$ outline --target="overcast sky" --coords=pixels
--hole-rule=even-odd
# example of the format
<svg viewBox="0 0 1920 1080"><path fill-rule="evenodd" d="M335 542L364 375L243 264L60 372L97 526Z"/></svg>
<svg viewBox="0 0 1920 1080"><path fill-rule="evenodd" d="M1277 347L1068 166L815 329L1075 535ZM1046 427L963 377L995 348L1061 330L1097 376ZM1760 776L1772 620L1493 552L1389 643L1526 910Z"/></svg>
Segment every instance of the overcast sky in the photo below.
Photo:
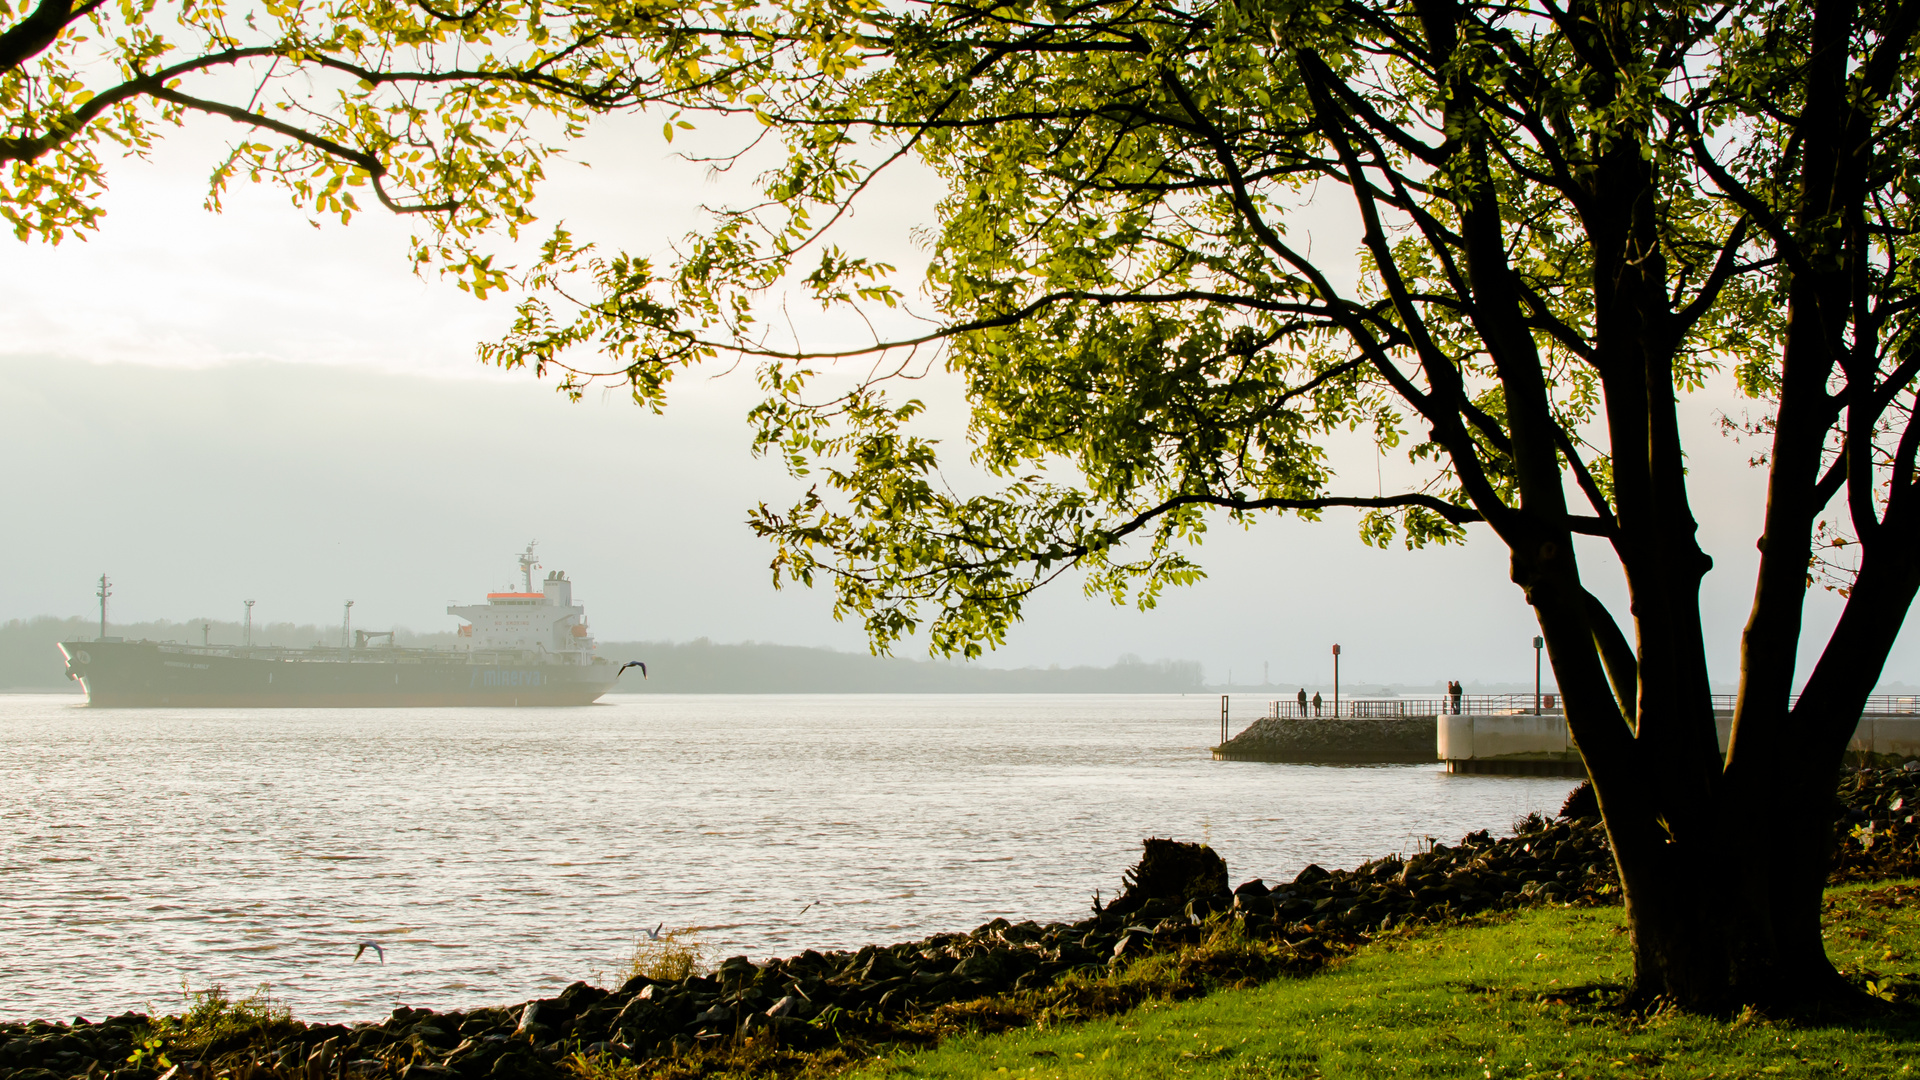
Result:
<svg viewBox="0 0 1920 1080"><path fill-rule="evenodd" d="M791 499L797 487L774 463L751 459L743 414L755 396L750 377L684 379L666 416L650 416L613 391L572 405L529 376L480 368L472 346L504 328L510 309L408 273L403 223L373 211L351 225L315 228L271 189L236 189L223 216L201 211L202 180L228 132L209 125L166 144L152 162L116 165L104 231L87 242L12 244L0 267L0 442L12 467L0 618L90 613L94 579L104 570L116 579L115 615L127 618L237 617L247 597L262 620L337 621L342 599L356 599L355 625L450 629L444 608L508 583L523 544L537 538L546 569L567 569L602 639L715 639L865 647L857 625L833 623L826 594L770 588L767 548L742 523L750 506ZM1361 547L1347 515L1316 524L1271 520L1248 533L1222 526L1199 554L1211 577L1144 614L1085 599L1070 585L1043 596L994 665L1109 663L1122 654L1203 661L1211 678L1295 683L1328 677L1330 643L1343 643L1343 681L1530 680L1531 613L1507 578L1503 549L1480 529L1466 548L1410 553ZM728 193L698 167L673 159L653 122L602 125L581 153L595 168L562 165L536 209L594 239L650 251L697 225L693 207ZM1716 412L1743 407L1721 382L1685 403L1702 540L1715 559L1706 610L1715 682L1732 683L1754 567L1763 477L1744 466L1749 450L1713 434ZM878 192L849 237L911 266L910 227L927 222L928 178L911 175ZM1371 490L1375 458L1357 442L1335 459L1357 490ZM1909 633L1897 648L1885 679L1920 683L1920 650ZM814 343L859 333L800 311L796 324ZM1838 607L1824 592L1813 599L1808 660ZM1623 610L1611 571L1588 569L1589 583ZM1323 225L1322 244L1351 244L1336 226ZM935 403L955 415L951 391L934 386Z"/></svg>

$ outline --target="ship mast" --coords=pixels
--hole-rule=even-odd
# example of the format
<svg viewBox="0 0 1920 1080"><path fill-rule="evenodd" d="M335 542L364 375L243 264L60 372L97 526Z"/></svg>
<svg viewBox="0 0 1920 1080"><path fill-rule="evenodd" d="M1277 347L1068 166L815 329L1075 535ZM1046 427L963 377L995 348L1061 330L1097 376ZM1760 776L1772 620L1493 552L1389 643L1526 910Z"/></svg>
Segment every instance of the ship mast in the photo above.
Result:
<svg viewBox="0 0 1920 1080"><path fill-rule="evenodd" d="M540 567L534 552L537 541L530 541L525 552L519 558L519 563L523 572L523 577L525 585L524 592L533 593L531 575L533 570Z"/></svg>
<svg viewBox="0 0 1920 1080"><path fill-rule="evenodd" d="M109 578L104 572L99 579L98 590L96 594L100 603L100 632L99 639L103 641L107 638L107 599L111 595Z"/></svg>
<svg viewBox="0 0 1920 1080"><path fill-rule="evenodd" d="M349 599L345 601L343 612L343 622L342 645L343 650L350 650L349 643L351 639L351 609L354 605L355 601Z"/></svg>
<svg viewBox="0 0 1920 1080"><path fill-rule="evenodd" d="M252 610L256 601L249 599L244 601L245 609L245 621L243 641L245 646L251 647L251 620Z"/></svg>

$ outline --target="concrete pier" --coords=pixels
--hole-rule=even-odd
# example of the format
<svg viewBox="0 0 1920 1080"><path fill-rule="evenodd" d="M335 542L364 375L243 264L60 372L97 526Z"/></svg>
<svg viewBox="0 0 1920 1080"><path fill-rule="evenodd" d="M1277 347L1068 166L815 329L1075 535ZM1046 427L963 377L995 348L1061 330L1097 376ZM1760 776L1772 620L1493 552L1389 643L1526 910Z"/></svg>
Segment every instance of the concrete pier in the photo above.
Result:
<svg viewBox="0 0 1920 1080"><path fill-rule="evenodd" d="M1585 776L1585 765L1570 739L1564 715L1544 714L1540 715L1487 715L1453 714L1437 716L1437 753L1450 773L1485 774Z"/></svg>
<svg viewBox="0 0 1920 1080"><path fill-rule="evenodd" d="M1920 759L1920 717L1908 716L1869 716L1862 719L1849 746L1850 750ZM1723 747L1726 737L1723 732L1722 737Z"/></svg>
<svg viewBox="0 0 1920 1080"><path fill-rule="evenodd" d="M1563 714L1538 715L1442 715L1437 718L1437 752L1449 772L1471 774L1559 775L1585 776L1585 767L1571 740ZM1920 759L1920 715L1869 715L1862 717L1849 744L1850 751ZM1718 742L1723 753L1731 736L1732 716L1728 713L1717 716Z"/></svg>
<svg viewBox="0 0 1920 1080"><path fill-rule="evenodd" d="M1366 698L1327 702L1321 712L1284 699L1268 702L1267 716L1212 749L1216 759L1307 763L1386 764L1441 760L1451 773L1585 776L1585 768L1554 694L1530 695L1466 695L1456 698ZM1908 759L1920 759L1920 698L1879 696L1870 699L1849 745L1851 751ZM1714 695L1720 749L1724 752L1731 731L1733 696Z"/></svg>

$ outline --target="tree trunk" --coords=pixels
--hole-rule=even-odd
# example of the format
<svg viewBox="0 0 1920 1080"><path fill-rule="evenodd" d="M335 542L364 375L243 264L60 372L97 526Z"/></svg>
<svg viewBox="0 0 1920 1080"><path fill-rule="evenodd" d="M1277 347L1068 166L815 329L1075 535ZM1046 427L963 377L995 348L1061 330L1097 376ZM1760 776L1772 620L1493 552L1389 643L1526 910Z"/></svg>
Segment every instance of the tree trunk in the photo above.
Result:
<svg viewBox="0 0 1920 1080"><path fill-rule="evenodd" d="M1846 744L1920 581L1905 553L1920 546L1874 524L1872 432L1886 403L1873 398L1879 359L1849 347L1882 331L1857 296L1871 255L1862 213L1873 156L1860 152L1872 127L1852 83L1858 0L1814 4L1797 149L1787 155L1800 188L1772 235L1791 269L1759 581L1742 648L1742 684L1728 752L1716 745L1699 590L1712 561L1698 544L1676 402L1689 323L1679 317L1667 224L1660 217L1667 168L1646 152L1655 114L1634 112L1644 69L1614 59L1646 55L1649 22L1576 2L1567 25L1592 64L1589 101L1617 110L1618 138L1594 141L1579 180L1566 186L1592 251L1592 367L1599 373L1613 491L1592 498L1626 577L1635 643L1630 661L1612 618L1583 586L1567 518L1565 459L1573 454L1547 390L1532 309L1513 286L1506 219L1475 83L1451 59L1459 39L1457 4L1418 6L1438 71L1447 73L1446 131L1458 142L1451 167L1474 180L1455 193L1472 322L1499 379L1518 503L1471 484L1479 453L1461 426L1435 421L1469 496L1511 551L1512 575L1534 607L1614 844L1632 938L1636 997L1701 1010L1800 1002L1850 993L1825 955L1820 923L1834 832L1834 785ZM1848 505L1868 554L1846 612L1795 709L1787 709L1801 637L1813 526L1835 494L1825 483L1830 440L1843 407L1848 408ZM1903 440L1896 485L1911 485L1919 435ZM1907 8L1888 39L1905 48L1920 8ZM1442 364L1430 364L1436 396L1458 392ZM1837 370L1849 375L1846 394L1828 391ZM1378 243L1374 255L1386 267L1392 256Z"/></svg>
<svg viewBox="0 0 1920 1080"><path fill-rule="evenodd" d="M1694 858L1679 850L1648 862L1628 888L1627 915L1634 959L1633 1001L1644 1005L1665 999L1693 1012L1723 1012L1745 1005L1782 1006L1843 997L1849 990L1821 949L1820 886L1806 887L1803 862L1789 858L1773 868L1735 867L1723 853L1718 859Z"/></svg>
<svg viewBox="0 0 1920 1080"><path fill-rule="evenodd" d="M1683 821L1662 809L1654 783L1644 778L1616 786L1607 820L1624 889L1634 964L1633 1000L1644 1006L1663 999L1693 1011L1721 1012L1747 1005L1790 1006L1849 997L1853 993L1826 957L1821 926L1824 889L1832 855L1835 817L1834 785L1841 763L1841 751L1803 744L1765 769L1754 770L1761 779L1738 792L1723 784L1709 821Z"/></svg>

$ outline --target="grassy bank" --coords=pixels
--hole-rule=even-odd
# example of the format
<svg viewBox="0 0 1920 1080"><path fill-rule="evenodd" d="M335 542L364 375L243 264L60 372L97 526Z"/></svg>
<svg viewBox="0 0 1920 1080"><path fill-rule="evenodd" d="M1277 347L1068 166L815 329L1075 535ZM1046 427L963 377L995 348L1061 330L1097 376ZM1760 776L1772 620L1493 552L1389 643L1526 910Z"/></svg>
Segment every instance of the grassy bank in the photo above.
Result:
<svg viewBox="0 0 1920 1080"><path fill-rule="evenodd" d="M1382 938L1328 971L1179 1002L1153 1002L1111 1019L950 1038L935 1049L871 1061L855 1075L872 1078L1129 1077L1624 1077L1920 1077L1920 1007L1920 886L1910 882L1844 887L1829 893L1829 954L1852 976L1897 1000L1876 1017L1710 1018L1674 1014L1630 1015L1610 1007L1630 969L1621 908L1544 908L1492 919L1486 924Z"/></svg>

